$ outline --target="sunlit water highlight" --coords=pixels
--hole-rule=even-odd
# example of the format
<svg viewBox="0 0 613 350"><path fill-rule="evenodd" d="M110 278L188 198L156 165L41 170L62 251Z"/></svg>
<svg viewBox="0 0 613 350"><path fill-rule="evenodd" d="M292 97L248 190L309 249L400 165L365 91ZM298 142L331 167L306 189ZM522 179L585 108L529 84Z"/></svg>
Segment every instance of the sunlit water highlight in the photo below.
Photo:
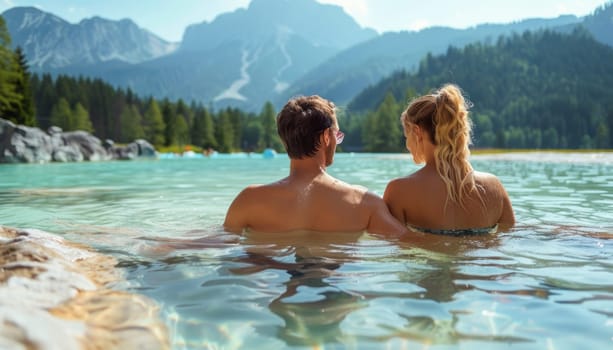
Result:
<svg viewBox="0 0 613 350"><path fill-rule="evenodd" d="M321 235L312 234L237 236L225 234L220 228L228 205L237 193L248 184L273 182L287 173L289 162L283 155L273 159L242 155L194 159L167 159L151 161L0 166L0 225L43 229L91 245L117 257L130 282L119 287L150 296L159 302L172 335L174 349L294 349L318 347L324 349L451 349L462 348L509 349L611 349L613 345L613 153L564 154L533 153L473 156L473 166L478 170L492 172L501 178L514 204L519 226L511 232L489 237L453 238L431 236L428 242L416 244L409 238L396 241L365 234ZM347 182L364 185L381 195L388 181L416 170L408 155L339 154L329 173ZM163 243L189 241L179 250L165 251Z"/></svg>

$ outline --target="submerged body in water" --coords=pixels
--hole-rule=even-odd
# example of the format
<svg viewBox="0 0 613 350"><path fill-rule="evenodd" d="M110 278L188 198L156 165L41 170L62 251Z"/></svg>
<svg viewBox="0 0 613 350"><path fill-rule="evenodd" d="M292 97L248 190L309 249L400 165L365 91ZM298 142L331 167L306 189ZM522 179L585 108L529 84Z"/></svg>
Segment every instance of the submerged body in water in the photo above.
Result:
<svg viewBox="0 0 613 350"><path fill-rule="evenodd" d="M406 225L411 231L438 235L458 237L480 235L493 234L498 231L498 224L493 225L495 226L478 228L456 229L433 229L427 228L417 227L410 225Z"/></svg>

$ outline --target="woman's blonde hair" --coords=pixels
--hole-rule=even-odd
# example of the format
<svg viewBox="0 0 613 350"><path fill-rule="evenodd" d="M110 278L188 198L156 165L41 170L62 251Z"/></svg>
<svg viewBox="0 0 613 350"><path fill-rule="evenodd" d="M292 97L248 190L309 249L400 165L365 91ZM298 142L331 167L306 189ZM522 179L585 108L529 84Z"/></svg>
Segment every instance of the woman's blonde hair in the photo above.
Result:
<svg viewBox="0 0 613 350"><path fill-rule="evenodd" d="M463 96L459 86L448 84L431 94L419 97L412 101L400 117L406 131L410 131L410 124L415 124L426 131L430 140L435 146L434 153L437 171L444 182L447 189L447 200L464 207L464 201L467 195L477 189L473 175L473 169L468 160L470 154L469 147L471 143L471 122L468 116L468 110L471 105Z"/></svg>

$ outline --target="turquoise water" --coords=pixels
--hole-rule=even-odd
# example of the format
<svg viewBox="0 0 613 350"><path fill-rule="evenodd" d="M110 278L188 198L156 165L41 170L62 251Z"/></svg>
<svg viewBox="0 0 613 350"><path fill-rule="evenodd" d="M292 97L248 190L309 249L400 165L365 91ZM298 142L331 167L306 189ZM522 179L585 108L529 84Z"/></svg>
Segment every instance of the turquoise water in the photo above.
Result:
<svg viewBox="0 0 613 350"><path fill-rule="evenodd" d="M514 204L518 225L512 232L481 238L445 238L434 236L427 242L417 245L406 239L395 241L369 235L269 235L237 237L223 233L220 227L229 203L246 184L272 182L287 173L289 161L283 156L273 159L242 155L195 159L166 159L151 161L0 166L0 225L42 229L94 246L117 257L130 282L115 287L148 295L162 306L162 314L171 330L173 349L473 349L611 349L613 345L613 154L513 154L472 157L475 169L497 174L505 185ZM364 185L381 195L388 180L416 170L408 155L339 154L329 172L347 182ZM186 242L180 250L165 249L168 240Z"/></svg>

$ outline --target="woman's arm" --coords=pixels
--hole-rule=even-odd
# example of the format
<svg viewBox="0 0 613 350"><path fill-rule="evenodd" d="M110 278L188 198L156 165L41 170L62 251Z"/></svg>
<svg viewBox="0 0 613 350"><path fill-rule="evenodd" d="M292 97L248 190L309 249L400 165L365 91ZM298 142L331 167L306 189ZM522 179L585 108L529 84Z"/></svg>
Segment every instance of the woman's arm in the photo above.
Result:
<svg viewBox="0 0 613 350"><path fill-rule="evenodd" d="M383 196L383 200L387 206L389 211L394 218L404 225L406 222L406 218L402 207L398 200L397 186L398 186L397 180L392 180L387 185Z"/></svg>
<svg viewBox="0 0 613 350"><path fill-rule="evenodd" d="M501 231L505 231L511 229L515 224L515 217L511 202L508 194L500 181L499 181L499 189L502 194L502 210L501 215L498 221L499 229Z"/></svg>

